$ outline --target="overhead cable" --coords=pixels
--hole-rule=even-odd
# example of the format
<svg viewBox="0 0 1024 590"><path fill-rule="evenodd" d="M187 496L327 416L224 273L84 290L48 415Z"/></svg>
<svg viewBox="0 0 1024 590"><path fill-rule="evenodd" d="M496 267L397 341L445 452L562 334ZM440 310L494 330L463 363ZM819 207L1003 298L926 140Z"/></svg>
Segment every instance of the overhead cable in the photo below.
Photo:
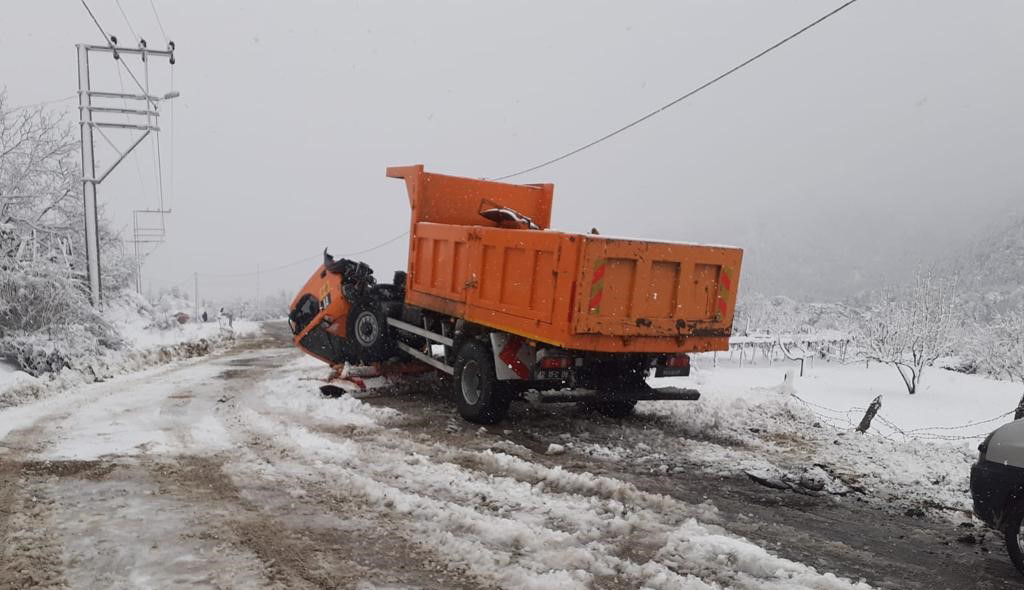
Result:
<svg viewBox="0 0 1024 590"><path fill-rule="evenodd" d="M605 135L570 151L533 166L508 174L501 176L489 178L488 180L503 180L531 172L563 160L590 148L611 138L661 113L707 88L736 72L792 40L853 4L859 0L849 0L807 25L730 69L695 88L655 110Z"/></svg>
<svg viewBox="0 0 1024 590"><path fill-rule="evenodd" d="M165 44L169 42L169 39L167 35L155 5L154 0L150 0L150 4L154 15L156 19L158 26L164 39Z"/></svg>
<svg viewBox="0 0 1024 590"><path fill-rule="evenodd" d="M257 271L241 273L216 274L212 273L199 273L199 276L215 278L236 278L253 276L281 270L317 260L322 259L322 255L307 257L277 266ZM344 253L337 255L339 257L346 257L364 254L371 252L386 246L394 242L407 235L409 231L405 231L400 234L366 249L357 251Z"/></svg>
<svg viewBox="0 0 1024 590"><path fill-rule="evenodd" d="M136 33L136 32L129 19L120 1L121 0L115 0L115 3L123 18L129 30L134 38L138 40L142 38Z"/></svg>

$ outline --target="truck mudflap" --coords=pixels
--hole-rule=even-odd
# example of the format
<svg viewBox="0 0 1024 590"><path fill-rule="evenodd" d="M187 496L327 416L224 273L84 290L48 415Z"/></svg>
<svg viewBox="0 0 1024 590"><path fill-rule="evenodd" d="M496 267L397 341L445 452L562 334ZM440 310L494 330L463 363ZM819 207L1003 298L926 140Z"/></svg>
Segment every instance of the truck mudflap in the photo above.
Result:
<svg viewBox="0 0 1024 590"><path fill-rule="evenodd" d="M584 391L570 392L541 392L530 399L540 403L566 403L596 400L608 400L651 401L667 400L688 401L697 401L701 395L698 390L673 387L663 387L661 388L650 388L625 392L617 392L613 395L600 392L588 392Z"/></svg>
<svg viewBox="0 0 1024 590"><path fill-rule="evenodd" d="M524 338L514 335L498 332L491 332L489 335L494 362L496 378L501 381L512 380L529 380L534 373L536 359L535 349L527 345Z"/></svg>

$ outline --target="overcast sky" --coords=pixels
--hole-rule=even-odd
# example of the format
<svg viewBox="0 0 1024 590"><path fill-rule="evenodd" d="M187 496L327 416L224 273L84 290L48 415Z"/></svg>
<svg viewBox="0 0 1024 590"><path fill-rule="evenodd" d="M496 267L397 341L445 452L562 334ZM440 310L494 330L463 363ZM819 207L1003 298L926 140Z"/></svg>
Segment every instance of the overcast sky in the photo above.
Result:
<svg viewBox="0 0 1024 590"><path fill-rule="evenodd" d="M613 2L575 1L288 2L156 0L165 30L177 45L172 151L169 104L164 107L161 147L168 215L167 240L148 258L143 277L155 287L191 282L191 274L240 274L315 256L326 246L337 253L361 250L399 234L408 226L408 207L402 182L384 177L387 165L424 163L428 170L467 176L498 176L575 148L671 100L796 30L841 3L818 0ZM554 228L676 240L733 243L747 248L746 285L796 295L837 297L882 277L900 276L930 258L953 251L986 227L1020 211L1024 188L1024 5L1014 0L863 0L743 71L609 142L515 181L555 183ZM14 105L61 98L77 90L75 42L103 42L79 0L4 0L0 28L0 80ZM133 210L157 205L152 147L146 144L100 187L99 195L116 227L125 227ZM133 28L155 48L165 45L148 0L120 0ZM255 277L199 277L203 296L245 295L255 291ZM317 263L262 274L262 289L296 291ZM362 257L386 277L406 264L404 239ZM89 1L102 25L125 43L135 43L113 0ZM115 65L96 57L96 85L118 88ZM167 65L153 63L151 79L157 94L171 88ZM76 117L73 100L54 105Z"/></svg>

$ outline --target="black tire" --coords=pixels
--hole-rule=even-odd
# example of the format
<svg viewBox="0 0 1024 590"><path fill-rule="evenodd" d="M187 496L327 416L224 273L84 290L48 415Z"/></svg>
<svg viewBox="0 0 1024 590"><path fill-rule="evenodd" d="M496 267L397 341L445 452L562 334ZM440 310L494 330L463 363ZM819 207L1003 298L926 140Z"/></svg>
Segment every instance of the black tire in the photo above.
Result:
<svg viewBox="0 0 1024 590"><path fill-rule="evenodd" d="M1021 528L1024 521L1024 499L1017 498L1009 509L1003 523L1002 529L1008 554L1015 567L1022 573L1024 573L1024 541L1024 532Z"/></svg>
<svg viewBox="0 0 1024 590"><path fill-rule="evenodd" d="M484 345L476 341L467 341L459 348L454 367L453 388L459 413L467 421L482 424L493 424L502 420L507 413L511 399L508 389L496 378L492 354Z"/></svg>
<svg viewBox="0 0 1024 590"><path fill-rule="evenodd" d="M371 303L357 303L352 306L348 316L346 330L346 340L349 350L349 355L355 362L366 363L376 362L386 359L389 355L389 335L385 315L378 305Z"/></svg>

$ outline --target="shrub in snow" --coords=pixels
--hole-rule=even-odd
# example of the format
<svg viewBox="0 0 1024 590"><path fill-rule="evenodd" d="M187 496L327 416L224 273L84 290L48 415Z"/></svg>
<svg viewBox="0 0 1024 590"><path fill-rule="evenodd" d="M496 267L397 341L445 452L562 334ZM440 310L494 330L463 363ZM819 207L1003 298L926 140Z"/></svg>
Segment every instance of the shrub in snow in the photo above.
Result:
<svg viewBox="0 0 1024 590"><path fill-rule="evenodd" d="M101 325L102 320L89 303L87 294L82 291L81 284L66 267L56 264L45 264L36 266L13 265L7 268L0 267L0 328L5 332L41 332L68 325Z"/></svg>

